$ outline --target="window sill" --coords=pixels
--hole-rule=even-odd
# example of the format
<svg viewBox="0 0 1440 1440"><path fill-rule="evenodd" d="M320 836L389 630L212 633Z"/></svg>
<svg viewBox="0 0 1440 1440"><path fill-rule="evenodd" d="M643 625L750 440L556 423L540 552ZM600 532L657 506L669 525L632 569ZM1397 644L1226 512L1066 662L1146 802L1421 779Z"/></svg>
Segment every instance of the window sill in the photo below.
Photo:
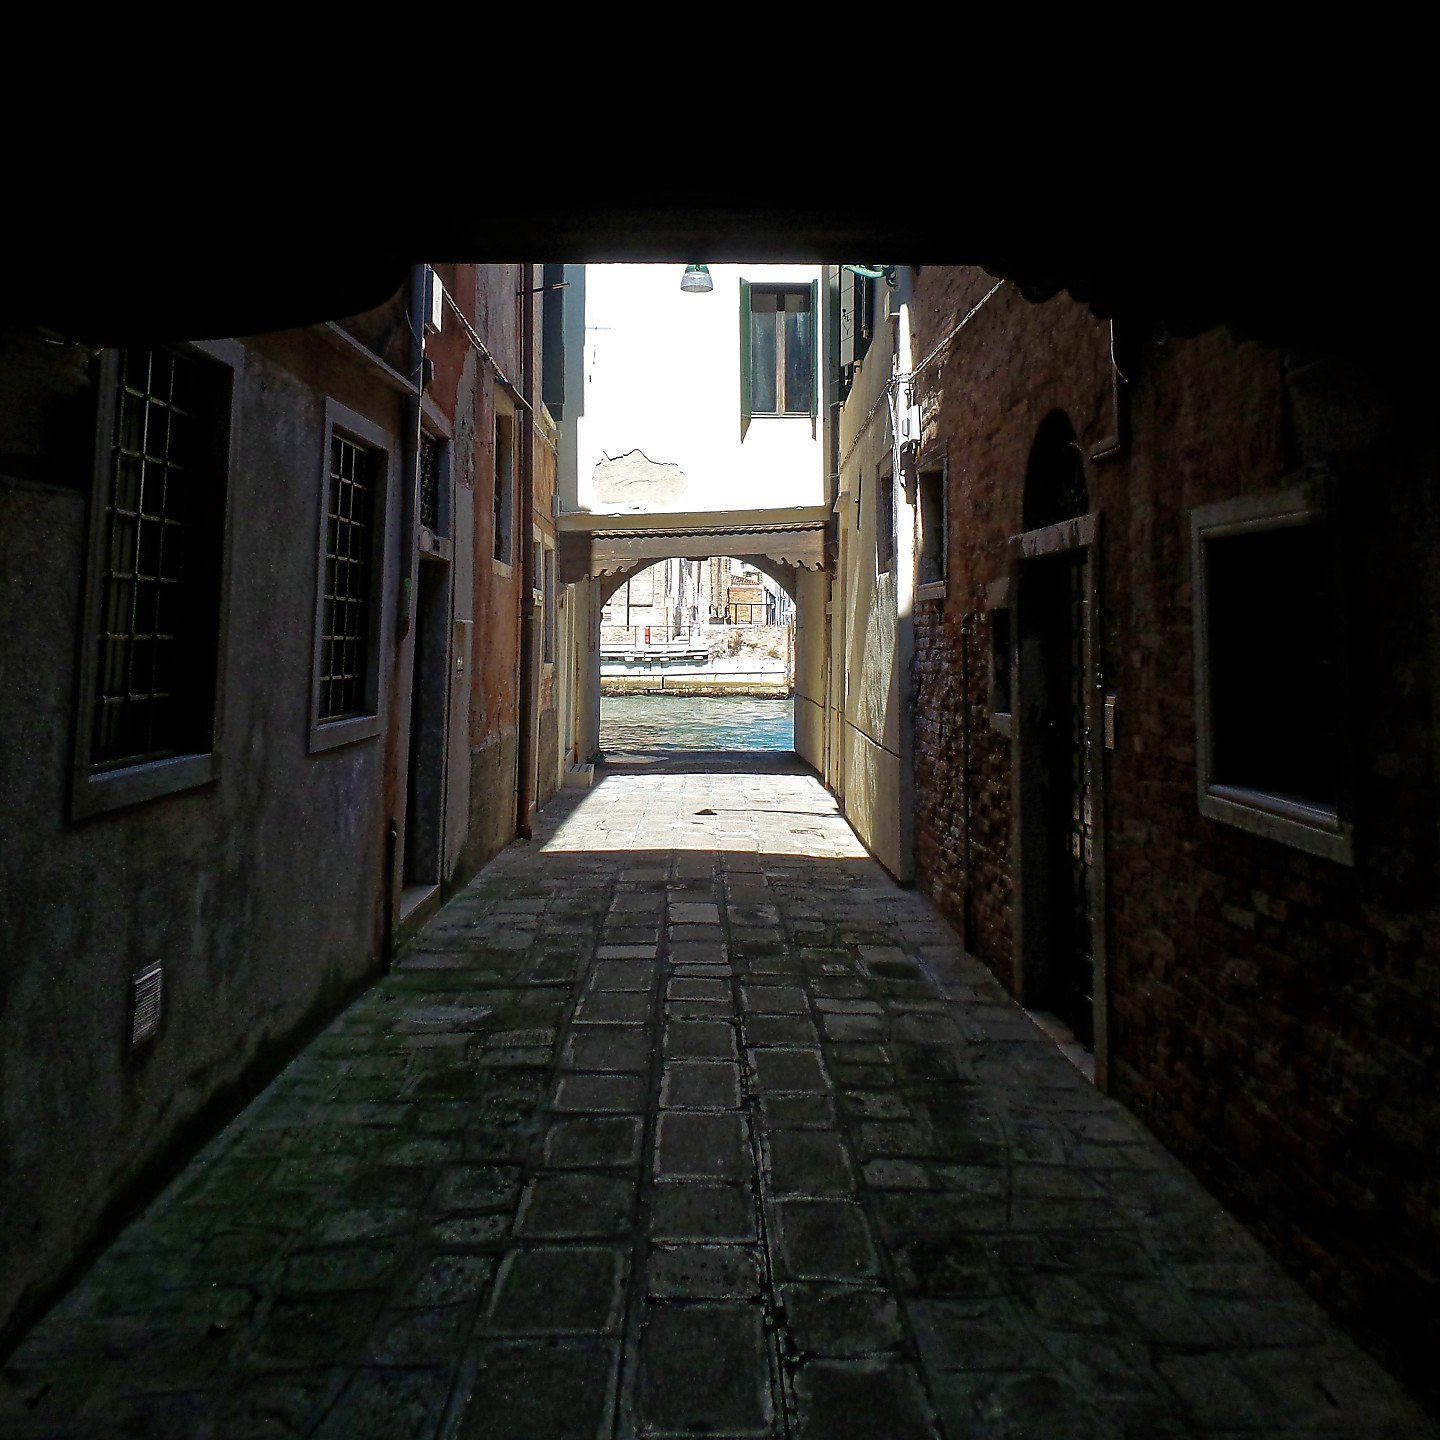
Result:
<svg viewBox="0 0 1440 1440"><path fill-rule="evenodd" d="M782 419L811 421L813 417L810 411L783 412L766 412L752 411L749 418L755 420Z"/></svg>
<svg viewBox="0 0 1440 1440"><path fill-rule="evenodd" d="M376 715L367 715L334 720L313 725L310 732L308 751L313 755L377 736L382 728L380 717Z"/></svg>
<svg viewBox="0 0 1440 1440"><path fill-rule="evenodd" d="M944 580L940 580L917 585L915 595L917 601L944 599L948 590Z"/></svg>
<svg viewBox="0 0 1440 1440"><path fill-rule="evenodd" d="M492 568L495 573L507 578L512 577L514 570L513 563L492 558Z"/></svg>
<svg viewBox="0 0 1440 1440"><path fill-rule="evenodd" d="M76 820L124 808L213 783L219 777L219 757L213 753L183 755L123 768L78 776L72 793L71 818Z"/></svg>
<svg viewBox="0 0 1440 1440"><path fill-rule="evenodd" d="M992 729L1002 736L1008 738L1012 737L1012 713L991 711L990 718Z"/></svg>
<svg viewBox="0 0 1440 1440"><path fill-rule="evenodd" d="M1348 866L1355 864L1353 824L1340 820L1336 813L1273 794L1234 786L1211 784L1199 793L1199 809L1206 817Z"/></svg>

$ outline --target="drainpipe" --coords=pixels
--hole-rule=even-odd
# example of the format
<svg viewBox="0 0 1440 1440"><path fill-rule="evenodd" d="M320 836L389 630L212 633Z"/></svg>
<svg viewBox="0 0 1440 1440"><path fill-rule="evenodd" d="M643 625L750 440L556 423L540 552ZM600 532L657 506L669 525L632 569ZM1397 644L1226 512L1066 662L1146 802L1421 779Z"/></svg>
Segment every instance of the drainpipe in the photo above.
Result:
<svg viewBox="0 0 1440 1440"><path fill-rule="evenodd" d="M973 910L972 855L971 833L972 829L971 795L972 733L970 674L970 641L975 617L971 612L961 617L960 636L961 732L961 793L962 859L964 882L962 897L962 948L972 954Z"/></svg>
<svg viewBox="0 0 1440 1440"><path fill-rule="evenodd" d="M393 954L394 933L404 882L404 813L408 802L409 726L414 715L411 700L414 666L412 633L416 602L418 553L419 480L422 394L426 383L424 331L426 268L422 263L411 267L407 311L409 392L407 396L402 444L400 593L397 614L393 721L388 730L393 749L393 782L385 852L385 885L383 958L387 971Z"/></svg>
<svg viewBox="0 0 1440 1440"><path fill-rule="evenodd" d="M537 581L534 565L534 415L533 406L534 362L533 273L533 266L526 265L519 300L520 308L522 419L520 465L521 476L520 625L519 711L518 715L516 831L521 838L531 838L535 747L533 731L538 703L534 649L535 625L534 591Z"/></svg>

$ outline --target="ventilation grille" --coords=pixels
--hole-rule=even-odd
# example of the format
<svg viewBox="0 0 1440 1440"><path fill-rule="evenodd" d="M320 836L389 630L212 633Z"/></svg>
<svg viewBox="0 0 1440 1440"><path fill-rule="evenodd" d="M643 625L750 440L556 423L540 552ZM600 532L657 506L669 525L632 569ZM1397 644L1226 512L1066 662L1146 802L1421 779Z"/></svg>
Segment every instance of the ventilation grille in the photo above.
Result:
<svg viewBox="0 0 1440 1440"><path fill-rule="evenodd" d="M147 1041L158 1031L162 1009L162 965L158 962L132 978L132 1027L130 1049L136 1049Z"/></svg>

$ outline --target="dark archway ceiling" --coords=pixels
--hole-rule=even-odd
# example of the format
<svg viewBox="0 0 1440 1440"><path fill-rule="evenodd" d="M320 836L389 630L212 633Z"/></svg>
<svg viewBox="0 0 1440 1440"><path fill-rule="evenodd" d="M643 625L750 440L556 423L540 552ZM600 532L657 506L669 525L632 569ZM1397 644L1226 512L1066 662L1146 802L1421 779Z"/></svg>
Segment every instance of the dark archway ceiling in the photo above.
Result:
<svg viewBox="0 0 1440 1440"><path fill-rule="evenodd" d="M1409 336L1435 319L1432 245L1419 187L1394 183L1384 164L1340 166L1330 155L1291 156L1268 166L1173 165L1161 180L1139 183L1116 161L1091 166L1082 185L1012 167L1006 179L929 170L929 194L891 182L886 172L831 173L833 196L802 200L774 184L662 185L567 179L562 166L545 184L511 186L503 203L484 203L487 186L422 205L364 204L357 214L314 203L273 210L258 193L191 190L180 221L157 226L142 204L111 203L98 230L94 211L58 203L29 218L6 262L0 301L6 316L90 340L255 333L359 313L388 299L415 260L659 261L787 259L977 265L1016 284L1033 301L1066 291L1104 317L1117 316L1147 333L1192 334L1217 324L1275 343L1365 342Z"/></svg>

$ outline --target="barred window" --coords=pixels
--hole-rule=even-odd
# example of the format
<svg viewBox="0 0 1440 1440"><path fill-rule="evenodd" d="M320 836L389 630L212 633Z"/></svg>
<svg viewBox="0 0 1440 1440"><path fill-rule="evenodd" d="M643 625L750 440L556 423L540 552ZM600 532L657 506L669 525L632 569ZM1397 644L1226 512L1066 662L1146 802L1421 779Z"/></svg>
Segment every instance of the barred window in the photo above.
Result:
<svg viewBox="0 0 1440 1440"><path fill-rule="evenodd" d="M373 420L331 399L327 401L319 518L309 750L315 754L380 734L386 677L380 661L390 624L383 598L387 593L387 511L394 493L395 439Z"/></svg>
<svg viewBox="0 0 1440 1440"><path fill-rule="evenodd" d="M421 431L419 487L419 510L420 524L434 534L441 534L441 486L443 451L443 442L431 433Z"/></svg>
<svg viewBox="0 0 1440 1440"><path fill-rule="evenodd" d="M102 352L97 365L97 428L73 765L71 815L77 819L206 783L216 776L225 561L225 533L235 372L243 362L243 348L224 341L191 346L144 345Z"/></svg>
<svg viewBox="0 0 1440 1440"><path fill-rule="evenodd" d="M495 417L494 440L493 551L493 557L496 562L508 565L513 561L513 538L515 458L515 424L513 416L497 413Z"/></svg>
<svg viewBox="0 0 1440 1440"><path fill-rule="evenodd" d="M107 768L141 763L208 748L213 713L219 545L215 386L208 365L166 347L141 347L121 354L101 531L100 616L89 759L92 766Z"/></svg>
<svg viewBox="0 0 1440 1440"><path fill-rule="evenodd" d="M373 602L375 455L342 435L332 434L325 567L325 581L320 663L318 719L323 722L364 713L367 703Z"/></svg>

